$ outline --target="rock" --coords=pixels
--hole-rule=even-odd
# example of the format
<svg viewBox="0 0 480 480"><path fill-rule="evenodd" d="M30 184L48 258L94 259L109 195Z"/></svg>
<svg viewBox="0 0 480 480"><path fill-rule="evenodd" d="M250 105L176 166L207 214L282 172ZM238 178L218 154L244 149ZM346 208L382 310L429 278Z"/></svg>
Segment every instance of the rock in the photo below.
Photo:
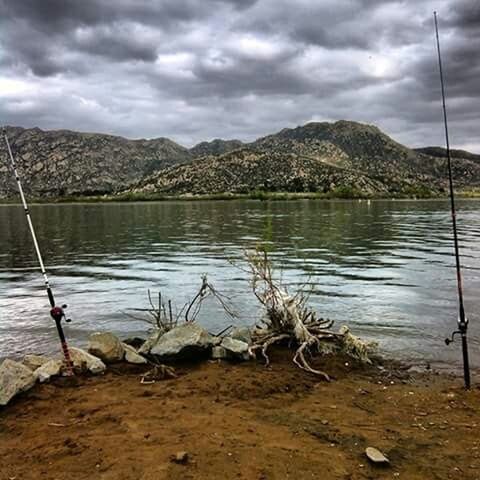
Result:
<svg viewBox="0 0 480 480"><path fill-rule="evenodd" d="M381 452L377 449L373 447L367 447L365 451L365 453L369 460L374 463L384 465L389 464L389 461L387 457Z"/></svg>
<svg viewBox="0 0 480 480"><path fill-rule="evenodd" d="M167 332L159 337L157 341L150 350L150 353L159 357L174 357L178 359L185 359L208 353L213 345L213 337L204 329L195 323L184 323Z"/></svg>
<svg viewBox="0 0 480 480"><path fill-rule="evenodd" d="M125 353L125 361L129 363L136 364L146 364L147 360L136 351L135 348L127 344L123 343L122 343Z"/></svg>
<svg viewBox="0 0 480 480"><path fill-rule="evenodd" d="M108 363L119 361L123 359L125 352L121 342L116 336L109 332L102 333L98 332L90 335L88 347L88 352L93 355Z"/></svg>
<svg viewBox="0 0 480 480"><path fill-rule="evenodd" d="M74 347L69 347L70 355L73 363L75 367L85 368L92 373L95 374L103 373L106 369L105 364L98 358L81 349Z"/></svg>
<svg viewBox="0 0 480 480"><path fill-rule="evenodd" d="M139 355L140 354L149 354L152 347L156 344L158 340L161 335L160 333L156 333L151 336L147 338L138 350Z"/></svg>
<svg viewBox="0 0 480 480"><path fill-rule="evenodd" d="M251 331L249 327L237 327L233 329L229 335L232 339L239 340L248 344L249 346L252 345L252 336Z"/></svg>
<svg viewBox="0 0 480 480"><path fill-rule="evenodd" d="M243 360L249 360L249 351L248 353L249 346L247 343L240 340L234 339L230 337L226 337L222 340L221 347L225 349L229 358Z"/></svg>
<svg viewBox="0 0 480 480"><path fill-rule="evenodd" d="M218 360L219 359L226 359L228 358L228 354L226 350L226 349L221 346L214 346L212 349L211 358L214 359Z"/></svg>
<svg viewBox="0 0 480 480"><path fill-rule="evenodd" d="M0 366L0 405L4 406L16 395L29 389L35 384L35 377L32 371L27 366L6 358Z"/></svg>
<svg viewBox="0 0 480 480"><path fill-rule="evenodd" d="M52 376L60 376L63 364L62 360L51 359L39 367L34 371L34 375L37 380L41 383L48 381Z"/></svg>
<svg viewBox="0 0 480 480"><path fill-rule="evenodd" d="M185 464L188 462L189 458L188 452L184 451L179 451L181 452L177 452L172 458L172 461L178 464Z"/></svg>
<svg viewBox="0 0 480 480"><path fill-rule="evenodd" d="M46 363L50 361L51 359L43 355L27 354L24 358L22 363L26 366L33 371L37 370L39 367Z"/></svg>
<svg viewBox="0 0 480 480"><path fill-rule="evenodd" d="M407 373L412 374L422 374L431 373L431 369L430 365L426 364L428 365L412 365L409 369L408 367Z"/></svg>

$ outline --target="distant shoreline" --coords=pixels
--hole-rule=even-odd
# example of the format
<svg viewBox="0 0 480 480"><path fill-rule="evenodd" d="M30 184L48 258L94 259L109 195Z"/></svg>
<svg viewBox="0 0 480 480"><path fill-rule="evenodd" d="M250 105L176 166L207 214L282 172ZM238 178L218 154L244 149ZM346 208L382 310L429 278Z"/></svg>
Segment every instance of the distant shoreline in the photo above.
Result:
<svg viewBox="0 0 480 480"><path fill-rule="evenodd" d="M341 191L333 191L325 193L313 192L277 192L255 191L247 194L233 193L203 194L185 194L169 195L157 193L137 193L82 196L73 196L41 198L27 198L28 203L33 204L91 203L114 203L176 201L207 201L232 200L290 201L309 199L310 200L441 200L449 197L445 194L440 195L421 191L419 195L410 195L404 194L398 195L379 195L365 194L361 192ZM480 190L471 190L456 192L457 199L480 199ZM13 197L6 199L0 199L0 205L19 204L21 199Z"/></svg>

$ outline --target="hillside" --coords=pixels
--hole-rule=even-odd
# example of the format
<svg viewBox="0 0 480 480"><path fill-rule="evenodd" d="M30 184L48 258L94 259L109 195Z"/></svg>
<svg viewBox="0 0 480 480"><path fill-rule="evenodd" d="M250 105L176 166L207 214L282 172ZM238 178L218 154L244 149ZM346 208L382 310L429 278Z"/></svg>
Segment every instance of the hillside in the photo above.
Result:
<svg viewBox="0 0 480 480"><path fill-rule="evenodd" d="M334 123L314 122L295 128L286 128L277 133L260 138L250 144L236 140L217 140L199 143L189 150L166 138L147 140L133 140L107 135L10 127L8 132L28 197L47 198L124 193L187 194L249 193L255 191L319 192L345 196L362 194L367 195L417 196L443 193L447 187L445 150L439 147L412 149L398 143L374 126L346 121L339 121ZM459 150L452 150L455 185L457 189L477 189L480 185L480 156ZM0 143L0 198L17 196L16 186L7 164L5 144Z"/></svg>
<svg viewBox="0 0 480 480"><path fill-rule="evenodd" d="M241 148L219 155L207 155L188 164L157 172L143 180L134 188L133 192L153 192L169 194L198 194L227 192L238 193L247 193L253 190L280 191L359 192L370 195L387 194L413 195L438 194L446 189L445 160L431 151L415 151L396 142L375 127L354 122L340 121L335 123L312 123L292 129L284 129L277 133L259 139ZM480 163L464 158L456 158L453 162L457 188L476 187L480 184Z"/></svg>
<svg viewBox="0 0 480 480"><path fill-rule="evenodd" d="M43 131L37 128L29 129L6 127L12 149L16 158L19 173L22 178L26 194L35 197L55 197L112 193L122 190L154 171L190 160L192 156L187 149L166 138L160 138L152 140L128 140L121 137L91 133L81 133L64 130L54 131ZM7 163L7 153L3 137L0 146L0 197L9 197L17 194L16 186Z"/></svg>
<svg viewBox="0 0 480 480"><path fill-rule="evenodd" d="M189 150L193 157L201 157L209 155L220 155L242 147L244 143L238 140L229 140L215 139L209 142L202 142L196 145Z"/></svg>
<svg viewBox="0 0 480 480"><path fill-rule="evenodd" d="M445 148L436 146L429 146L431 147L416 148L414 151L434 157L443 158L447 158L447 152ZM471 160L480 163L480 155L468 152L464 150L451 149L450 154L452 159L462 159Z"/></svg>
<svg viewBox="0 0 480 480"><path fill-rule="evenodd" d="M141 185L134 190L148 193L159 192L170 194L204 194L230 192L237 193L247 193L258 190L273 191L302 192L315 191L321 188L325 191L341 186L372 192L384 191L385 187L380 182L351 170L335 168L319 159L306 156L300 156L293 153L271 152L261 152L251 148L244 148L218 156L209 156L188 164L158 172L144 180Z"/></svg>

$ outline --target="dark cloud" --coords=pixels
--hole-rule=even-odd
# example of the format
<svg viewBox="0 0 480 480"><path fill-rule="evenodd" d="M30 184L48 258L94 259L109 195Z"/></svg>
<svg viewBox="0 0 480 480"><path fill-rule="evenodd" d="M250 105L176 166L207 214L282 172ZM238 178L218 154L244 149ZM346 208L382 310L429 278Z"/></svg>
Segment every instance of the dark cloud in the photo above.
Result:
<svg viewBox="0 0 480 480"><path fill-rule="evenodd" d="M469 0L296 0L115 0L0 0L0 123L108 132L133 137L168 136L186 145L216 137L235 137L248 140L287 126L294 126L313 120L351 119L375 124L408 145L443 144L438 68L435 48L432 12L438 8L452 136L456 146L472 146L480 150L480 142L475 136L475 119L480 105L478 52L480 48L480 3Z"/></svg>

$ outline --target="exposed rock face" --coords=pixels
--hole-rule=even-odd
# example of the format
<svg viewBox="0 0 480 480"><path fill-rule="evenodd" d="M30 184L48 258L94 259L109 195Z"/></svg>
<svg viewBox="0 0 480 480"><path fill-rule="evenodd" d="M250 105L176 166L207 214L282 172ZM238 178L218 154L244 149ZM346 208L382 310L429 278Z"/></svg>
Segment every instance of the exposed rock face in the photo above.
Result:
<svg viewBox="0 0 480 480"><path fill-rule="evenodd" d="M46 363L50 361L50 358L43 355L30 354L26 354L24 358L22 363L33 371L37 370L39 367Z"/></svg>
<svg viewBox="0 0 480 480"><path fill-rule="evenodd" d="M196 356L200 356L209 352L213 345L213 337L204 329L195 323L185 323L176 327L159 337L158 341L151 347L150 354L163 358L169 358L184 359Z"/></svg>
<svg viewBox="0 0 480 480"><path fill-rule="evenodd" d="M0 405L3 406L7 405L10 400L16 395L29 389L35 384L35 377L32 371L27 366L6 358L0 366Z"/></svg>
<svg viewBox="0 0 480 480"><path fill-rule="evenodd" d="M135 348L127 344L123 343L122 343L125 353L125 361L129 363L136 364L146 364L147 360L136 351Z"/></svg>
<svg viewBox="0 0 480 480"><path fill-rule="evenodd" d="M166 138L161 138L150 140L130 140L120 137L99 134L74 132L65 130L55 131L43 131L37 128L31 129L8 127L7 132L26 194L35 197L55 197L112 193L126 189L146 175L163 168L190 160L192 156L187 149ZM7 157L6 147L2 138L0 145L0 198L17 196L17 188L10 170L6 163Z"/></svg>
<svg viewBox="0 0 480 480"><path fill-rule="evenodd" d="M98 374L103 373L106 369L105 364L98 358L81 349L74 347L69 348L71 358L74 365L76 367L87 370L94 374Z"/></svg>
<svg viewBox="0 0 480 480"><path fill-rule="evenodd" d="M63 363L61 360L51 359L39 367L34 371L34 375L37 380L41 383L48 381L53 376L57 376L61 374Z"/></svg>
<svg viewBox="0 0 480 480"><path fill-rule="evenodd" d="M116 336L109 332L97 332L90 335L89 339L88 350L89 353L99 358L106 363L121 361L125 355L125 351L121 341Z"/></svg>

